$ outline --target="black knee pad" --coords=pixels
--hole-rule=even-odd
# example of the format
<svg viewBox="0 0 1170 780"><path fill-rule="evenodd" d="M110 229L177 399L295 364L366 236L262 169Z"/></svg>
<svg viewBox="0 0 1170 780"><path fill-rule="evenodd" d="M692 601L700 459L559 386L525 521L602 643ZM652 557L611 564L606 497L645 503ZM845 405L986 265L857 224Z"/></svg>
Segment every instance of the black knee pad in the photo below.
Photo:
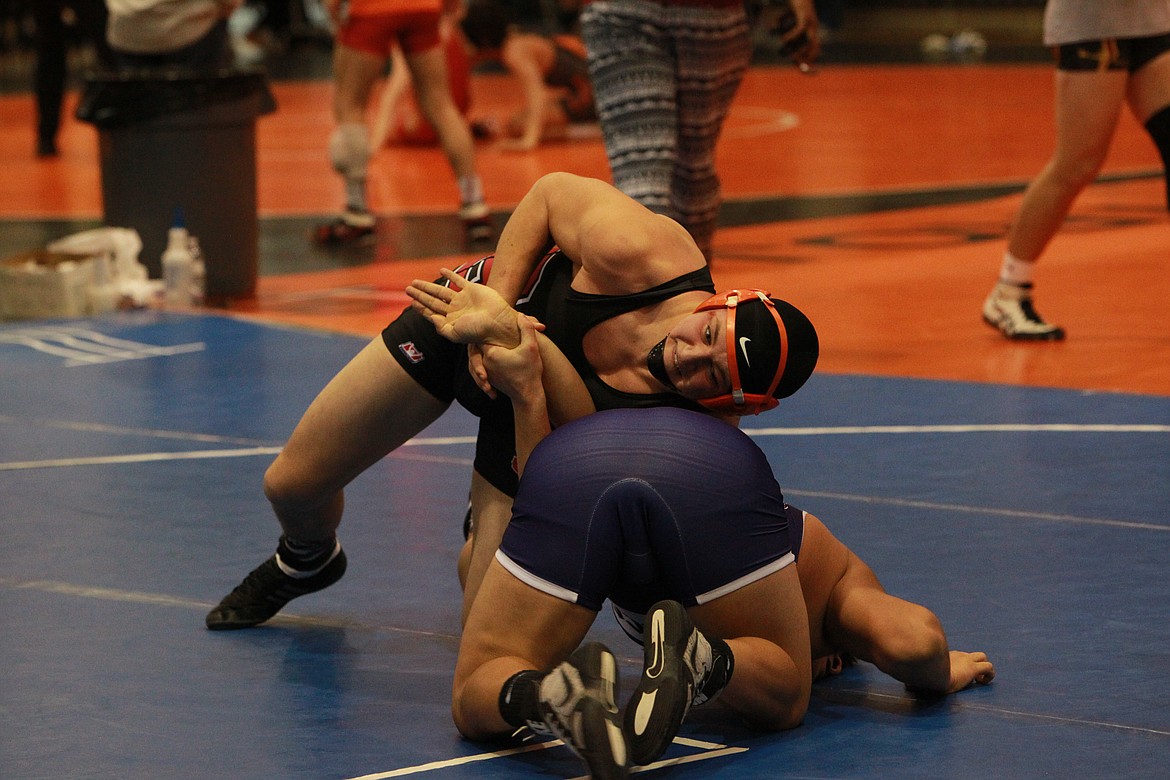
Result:
<svg viewBox="0 0 1170 780"><path fill-rule="evenodd" d="M1163 162L1166 187L1167 206L1170 210L1170 106L1166 106L1149 118L1145 124L1146 129L1159 151Z"/></svg>

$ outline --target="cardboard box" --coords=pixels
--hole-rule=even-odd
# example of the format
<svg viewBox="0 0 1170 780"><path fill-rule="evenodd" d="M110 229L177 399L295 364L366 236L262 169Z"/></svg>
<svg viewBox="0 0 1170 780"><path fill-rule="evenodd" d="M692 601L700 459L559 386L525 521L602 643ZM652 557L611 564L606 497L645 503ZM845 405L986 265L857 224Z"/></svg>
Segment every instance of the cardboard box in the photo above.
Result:
<svg viewBox="0 0 1170 780"><path fill-rule="evenodd" d="M0 260L0 319L24 319L86 316L89 312L88 291L93 275L93 257L88 255L31 250Z"/></svg>

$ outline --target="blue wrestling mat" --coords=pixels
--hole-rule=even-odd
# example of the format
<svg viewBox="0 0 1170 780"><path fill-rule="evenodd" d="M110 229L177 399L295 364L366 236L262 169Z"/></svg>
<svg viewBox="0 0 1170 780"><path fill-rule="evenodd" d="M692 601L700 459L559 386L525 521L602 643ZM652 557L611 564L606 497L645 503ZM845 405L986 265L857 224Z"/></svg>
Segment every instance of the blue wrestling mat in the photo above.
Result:
<svg viewBox="0 0 1170 780"><path fill-rule="evenodd" d="M559 743L477 745L460 739L449 717L450 688L459 632L460 594L455 572L473 450L474 420L457 408L357 480L348 491L342 534L350 570L337 586L297 601L265 627L222 634L204 630L203 614L274 548L279 529L260 490L263 472L313 397L364 340L225 317L145 312L83 320L0 324L0 761L0 778L232 778L579 778L584 766ZM865 663L815 688L805 725L780 735L758 734L696 709L664 761L642 771L661 778L810 778L1165 777L1170 761L1170 577L1170 398L856 376L819 375L778 410L744 423L768 454L789 501L816 514L872 567L892 593L927 605L940 616L953 648L986 651L998 667L994 684L923 703ZM593 632L619 656L630 691L640 654L603 611Z"/></svg>

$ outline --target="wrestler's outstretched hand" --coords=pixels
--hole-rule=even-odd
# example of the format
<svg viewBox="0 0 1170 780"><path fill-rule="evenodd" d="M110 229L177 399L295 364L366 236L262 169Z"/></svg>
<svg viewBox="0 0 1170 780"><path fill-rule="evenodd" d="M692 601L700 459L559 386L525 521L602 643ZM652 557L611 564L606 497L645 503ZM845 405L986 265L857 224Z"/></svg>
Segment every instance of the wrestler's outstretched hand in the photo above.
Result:
<svg viewBox="0 0 1170 780"><path fill-rule="evenodd" d="M990 683L995 678L995 668L984 652L967 652L951 650L950 655L950 682L947 693L955 693L975 683L982 684Z"/></svg>
<svg viewBox="0 0 1170 780"><path fill-rule="evenodd" d="M494 290L484 285L468 281L445 267L440 271L450 286L415 279L405 290L412 301L411 306L433 324L440 335L453 342L467 344L489 344L510 348L516 347L521 342L517 321L518 313Z"/></svg>

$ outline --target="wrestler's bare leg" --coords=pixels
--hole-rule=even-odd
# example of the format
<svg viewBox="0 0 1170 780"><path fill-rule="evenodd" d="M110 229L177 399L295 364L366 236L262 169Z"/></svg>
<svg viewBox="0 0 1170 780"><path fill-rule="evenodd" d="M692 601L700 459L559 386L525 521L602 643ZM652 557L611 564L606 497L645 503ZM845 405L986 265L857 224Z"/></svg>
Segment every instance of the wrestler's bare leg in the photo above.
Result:
<svg viewBox="0 0 1170 780"><path fill-rule="evenodd" d="M496 562L486 573L478 590L482 603L469 615L463 632L453 683L453 715L459 732L472 739L506 735L516 729L502 719L499 709L500 688L509 677L523 670L545 671L567 658L582 640L597 615L593 611L543 593L522 582Z"/></svg>
<svg viewBox="0 0 1170 780"><path fill-rule="evenodd" d="M346 557L335 537L344 510L344 488L363 471L434 421L449 406L430 395L397 364L378 336L348 363L326 386L308 408L283 450L264 475L264 490L284 531L276 552L253 571L209 612L204 622L212 630L235 630L263 623L285 606L289 600L329 587L345 575Z"/></svg>
<svg viewBox="0 0 1170 780"><path fill-rule="evenodd" d="M498 548L511 517L512 499L495 488L477 473L473 472L471 490L472 518L472 533L460 557L459 565L460 580L464 590L463 617L466 621L485 574Z"/></svg>
<svg viewBox="0 0 1170 780"><path fill-rule="evenodd" d="M936 615L925 607L888 594L870 567L834 537L817 518L806 513L804 543L801 552L802 587L807 579L810 586L805 591L814 639L814 658L843 653L871 663L912 689L942 693L957 691L973 682L989 682L994 676L994 669L985 654L951 651L941 624Z"/></svg>
<svg viewBox="0 0 1170 780"><path fill-rule="evenodd" d="M789 566L762 579L714 600L688 609L696 627L707 635L725 639L735 658L734 672L718 700L758 727L769 730L788 729L799 724L807 710L812 680L808 626L798 573L794 566Z"/></svg>
<svg viewBox="0 0 1170 780"><path fill-rule="evenodd" d="M390 355L380 336L375 338L332 379L307 409L285 446L265 475L264 490L286 535L308 541L332 538L340 522L344 505L343 488L365 470L428 426L445 411L449 405L434 398L409 376Z"/></svg>

